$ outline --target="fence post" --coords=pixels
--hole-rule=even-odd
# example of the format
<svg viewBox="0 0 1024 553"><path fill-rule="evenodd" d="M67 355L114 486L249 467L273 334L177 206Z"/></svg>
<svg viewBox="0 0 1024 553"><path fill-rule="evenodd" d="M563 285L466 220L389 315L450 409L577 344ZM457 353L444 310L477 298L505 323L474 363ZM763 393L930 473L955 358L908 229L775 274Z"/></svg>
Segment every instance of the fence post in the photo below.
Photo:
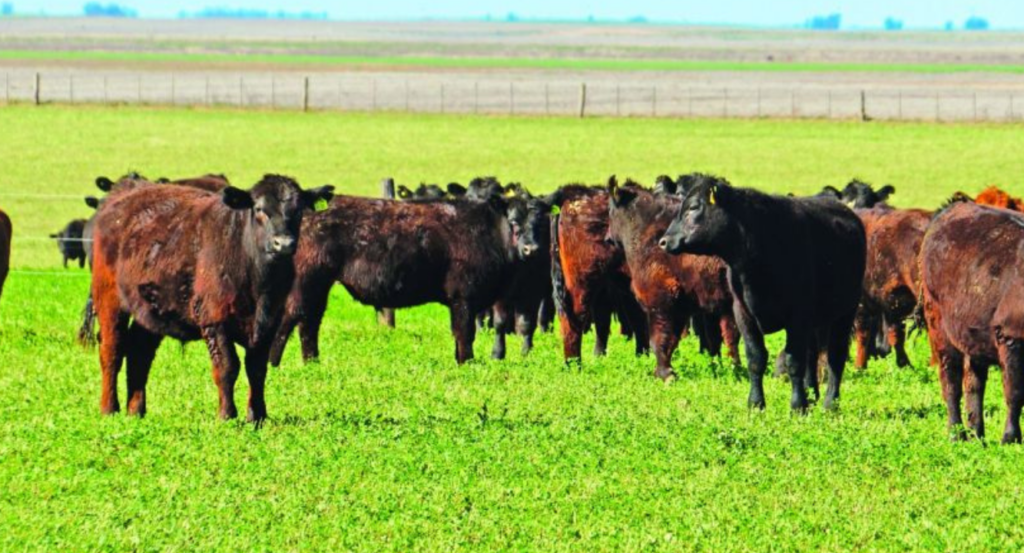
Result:
<svg viewBox="0 0 1024 553"><path fill-rule="evenodd" d="M440 111L443 115L445 112L445 87L443 81L440 85Z"/></svg>
<svg viewBox="0 0 1024 553"><path fill-rule="evenodd" d="M861 121L869 121L866 109L866 91L861 89L860 98L860 113Z"/></svg>
<svg viewBox="0 0 1024 553"><path fill-rule="evenodd" d="M74 74L69 74L68 90L69 92L69 103L74 104Z"/></svg>
<svg viewBox="0 0 1024 553"><path fill-rule="evenodd" d="M10 104L10 77L9 73L5 73L5 104ZM1012 111L1012 105L1011 108Z"/></svg>
<svg viewBox="0 0 1024 553"><path fill-rule="evenodd" d="M408 80L405 80L404 87L404 108L406 112L409 112L409 106L410 108L409 99L409 84Z"/></svg>
<svg viewBox="0 0 1024 553"><path fill-rule="evenodd" d="M337 90L338 110L343 110L343 89L342 80L338 79Z"/></svg>
<svg viewBox="0 0 1024 553"><path fill-rule="evenodd" d="M578 115L581 119L585 116L586 98L586 83L581 83L580 88L579 102Z"/></svg>
<svg viewBox="0 0 1024 553"><path fill-rule="evenodd" d="M209 106L211 105L210 86L208 73L205 77L205 89L204 96L206 105Z"/></svg>
<svg viewBox="0 0 1024 553"><path fill-rule="evenodd" d="M795 97L795 91L791 90L790 97L790 102L791 106L790 113L791 118L795 118L796 116Z"/></svg>
<svg viewBox="0 0 1024 553"><path fill-rule="evenodd" d="M976 122L977 120L977 92L973 92L973 121Z"/></svg>
<svg viewBox="0 0 1024 553"><path fill-rule="evenodd" d="M828 119L832 119L833 114L832 103L832 92L830 89L828 92Z"/></svg>
<svg viewBox="0 0 1024 553"><path fill-rule="evenodd" d="M271 109L276 108L276 76L272 74L271 77Z"/></svg>
<svg viewBox="0 0 1024 553"><path fill-rule="evenodd" d="M937 92L935 95L935 120L936 122L940 121L940 113L939 96Z"/></svg>
<svg viewBox="0 0 1024 553"><path fill-rule="evenodd" d="M377 311L378 324L386 326L390 328L395 328L395 310L390 308L382 308ZM393 178L384 178L381 183L382 198L394 200L395 196L395 184Z"/></svg>
<svg viewBox="0 0 1024 553"><path fill-rule="evenodd" d="M901 89L898 93L898 119L902 121L903 119L903 95Z"/></svg>
<svg viewBox="0 0 1024 553"><path fill-rule="evenodd" d="M514 82L510 81L509 84L509 114L514 114L514 106L515 108L514 99Z"/></svg>
<svg viewBox="0 0 1024 553"><path fill-rule="evenodd" d="M728 93L727 89L723 88L723 101L722 108L723 118L728 118Z"/></svg>
<svg viewBox="0 0 1024 553"><path fill-rule="evenodd" d="M550 115L549 90L549 85L546 81L544 86L545 100L545 114Z"/></svg>
<svg viewBox="0 0 1024 553"><path fill-rule="evenodd" d="M40 73L36 72L34 76L34 87L33 96L35 105L39 105L41 102L41 80Z"/></svg>
<svg viewBox="0 0 1024 553"><path fill-rule="evenodd" d="M652 117L657 117L657 85L652 86L652 108L651 113Z"/></svg>
<svg viewBox="0 0 1024 553"><path fill-rule="evenodd" d="M479 111L479 82L475 80L474 85L474 114L477 114Z"/></svg>
<svg viewBox="0 0 1024 553"><path fill-rule="evenodd" d="M240 107L244 107L244 77L240 76L239 79L239 100L238 104Z"/></svg>
<svg viewBox="0 0 1024 553"><path fill-rule="evenodd" d="M762 91L759 86L757 89L757 118L762 118Z"/></svg>
<svg viewBox="0 0 1024 553"><path fill-rule="evenodd" d="M621 115L620 96L620 86L617 82L616 87L616 115L619 116Z"/></svg>
<svg viewBox="0 0 1024 553"><path fill-rule="evenodd" d="M171 101L172 105L176 105L176 80L175 75L173 72L171 75Z"/></svg>
<svg viewBox="0 0 1024 553"><path fill-rule="evenodd" d="M303 82L303 97L302 95L303 111L308 113L309 105L309 97L310 83L309 76L305 76Z"/></svg>
<svg viewBox="0 0 1024 553"><path fill-rule="evenodd" d="M693 117L693 89L691 86L688 90L688 117Z"/></svg>

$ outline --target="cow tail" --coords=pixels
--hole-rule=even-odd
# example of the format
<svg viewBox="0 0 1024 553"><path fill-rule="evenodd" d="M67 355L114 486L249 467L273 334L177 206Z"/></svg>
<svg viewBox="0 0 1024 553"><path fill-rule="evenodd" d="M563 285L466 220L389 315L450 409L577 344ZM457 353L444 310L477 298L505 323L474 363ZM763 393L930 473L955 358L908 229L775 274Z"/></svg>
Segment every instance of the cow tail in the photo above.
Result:
<svg viewBox="0 0 1024 553"><path fill-rule="evenodd" d="M560 214L556 213L551 216L551 273L553 292L553 299L558 312L560 315L567 312L571 312L571 303L567 301L567 293L564 273L562 267L560 252L560 239L559 234Z"/></svg>
<svg viewBox="0 0 1024 553"><path fill-rule="evenodd" d="M927 333L928 328L924 310L924 286L922 282L919 286L917 294L917 301L914 309L911 315L911 326L908 333L909 336L913 336L915 333L923 331Z"/></svg>

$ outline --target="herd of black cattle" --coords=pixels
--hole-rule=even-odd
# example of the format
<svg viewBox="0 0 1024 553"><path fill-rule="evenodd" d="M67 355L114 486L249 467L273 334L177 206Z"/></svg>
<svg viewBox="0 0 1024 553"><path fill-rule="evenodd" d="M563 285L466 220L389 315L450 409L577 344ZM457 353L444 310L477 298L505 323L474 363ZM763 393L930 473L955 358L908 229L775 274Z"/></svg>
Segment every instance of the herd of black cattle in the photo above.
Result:
<svg viewBox="0 0 1024 553"><path fill-rule="evenodd" d="M250 389L248 419L265 420L264 382L268 364L278 365L290 334L297 326L304 360L317 357L319 331L332 285L339 281L358 302L375 307L392 327L395 309L435 302L448 306L457 363L471 359L477 327L494 326L493 358L504 358L506 334L519 333L524 355L530 351L534 332L559 320L566 362L579 362L582 334L594 328L596 356L604 353L614 317L639 354L655 352L657 378L673 379L671 359L680 339L692 332L704 353L739 363L738 342L742 336L750 380L749 405L764 408L763 379L770 361L763 336L785 329L787 342L775 361L776 372L792 383L791 408L802 413L819 395L819 378L827 379L824 408L836 407L851 336L856 336L856 368L893 351L899 366L909 365L904 343L908 318L927 329L954 438L984 437L983 398L989 366L1001 366L1007 410L1003 442L1021 442L1019 421L1024 399L1024 218L1020 201L992 187L973 199L959 192L937 211L892 208L884 201L895 189L853 181L842 190L828 187L812 197L777 196L732 186L722 178L696 173L673 179L662 175L651 188L610 178L605 186L566 185L546 196L534 196L518 184L504 186L492 177L475 179L467 185L399 187L397 200L334 195L331 185L305 191L292 178L268 174L248 191L235 188L221 174L173 181L130 174L116 181L96 179L106 197L85 199L97 211L90 219L73 221L55 236L64 259L91 267L92 286L79 339L95 344L94 319L99 321L102 413L118 412L117 374L126 363L128 413L142 416L146 409L146 383L157 347L164 337L207 343L219 392L221 418L235 418L234 385L242 366L234 346L243 345ZM11 223L0 211L0 291L9 262ZM967 423L963 423L960 404L966 391Z"/></svg>

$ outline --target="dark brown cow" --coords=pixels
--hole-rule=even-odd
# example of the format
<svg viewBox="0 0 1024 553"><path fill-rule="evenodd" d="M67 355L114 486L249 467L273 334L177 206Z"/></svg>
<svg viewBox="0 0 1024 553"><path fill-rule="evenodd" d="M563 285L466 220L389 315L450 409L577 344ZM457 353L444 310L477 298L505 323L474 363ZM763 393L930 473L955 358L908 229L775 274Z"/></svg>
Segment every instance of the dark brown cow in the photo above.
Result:
<svg viewBox="0 0 1024 553"><path fill-rule="evenodd" d="M101 411L108 414L120 410L115 383L123 360L127 361L128 413L143 416L146 410L146 382L156 350L165 335L182 341L205 340L210 353L214 380L219 389L221 418L235 418L234 386L241 366L234 345L246 348L245 366L250 386L248 419L257 422L266 418L264 383L268 353L294 276L293 256L303 215L320 198L330 197L330 186L304 192L291 178L268 174L248 192L228 186L220 194L194 188L144 184L111 194L97 213L94 230L92 292L101 333L100 359L102 374Z"/></svg>
<svg viewBox="0 0 1024 553"><path fill-rule="evenodd" d="M905 348L905 319L915 311L920 285L919 254L924 235L932 216L932 212L916 209L895 209L883 204L869 209L854 209L866 227L867 255L862 297L855 324L857 351L855 362L856 368L865 368L878 330L884 327L889 346L895 352L897 365L902 368L910 364Z"/></svg>
<svg viewBox="0 0 1024 553"><path fill-rule="evenodd" d="M0 296L2 296L3 287L9 272L10 265L11 245L13 232L12 225L10 218L4 211L0 210Z"/></svg>
<svg viewBox="0 0 1024 553"><path fill-rule="evenodd" d="M668 228L679 209L680 201L677 197L658 196L637 186L627 185L619 188L613 176L609 183L610 203L609 237L623 249L631 277L631 289L646 313L651 342L657 361L655 376L667 380L675 376L671 366L671 358L692 317L704 317L719 325L733 363L739 364L737 347L738 333L732 313L732 299L727 278L728 267L717 257L685 254L674 257L658 246L658 241Z"/></svg>
<svg viewBox="0 0 1024 553"><path fill-rule="evenodd" d="M340 282L358 302L376 307L402 308L436 302L449 306L451 327L456 343L455 358L460 364L472 358L475 333L475 315L493 305L508 284L516 259L515 245L506 215L506 203L500 195L484 201L461 199L406 202L342 196L335 197L327 210L311 215L304 221L296 262L297 278L288 300L286 314L272 351L271 364L278 366L291 330L298 324L303 359L318 358L319 330L327 303L329 291L334 282Z"/></svg>
<svg viewBox="0 0 1024 553"><path fill-rule="evenodd" d="M606 188L572 184L561 187L551 198L559 213L552 218L552 274L555 296L563 341L563 354L567 362L581 359L582 336L593 324L595 332L594 354L600 356L606 353L612 315L618 315L624 336L635 338L635 348L638 355L649 352L649 342L645 316L641 307L631 292L629 271L622 250L607 241L608 226L609 198Z"/></svg>
<svg viewBox="0 0 1024 553"><path fill-rule="evenodd" d="M808 406L808 388L817 396L817 364L820 353L827 352L829 376L824 408L832 408L838 400L844 367L849 354L849 340L862 289L865 263L865 237L863 223L849 208L829 198L794 198L768 195L751 189L733 187L723 179L708 177L692 186L683 200L682 206L659 244L669 252L720 256L729 267L730 286L734 299L734 314L744 339L751 384L749 405L764 408L763 377L767 363L764 335L782 330L786 330L785 363L792 385L791 408L803 412Z"/></svg>
<svg viewBox="0 0 1024 553"><path fill-rule="evenodd" d="M1002 366L1003 389L1008 412L1002 440L1004 444L1021 442L1020 416L1024 400L1024 302L1021 293L1024 287L1024 217L1013 211L960 202L949 206L936 216L925 235L921 252L921 271L924 311L932 347L938 358L942 393L947 407L949 428L955 431L963 424L960 403L966 387L967 426L979 437L984 437L983 401L989 366L995 364ZM954 432L954 438L966 437L960 432Z"/></svg>

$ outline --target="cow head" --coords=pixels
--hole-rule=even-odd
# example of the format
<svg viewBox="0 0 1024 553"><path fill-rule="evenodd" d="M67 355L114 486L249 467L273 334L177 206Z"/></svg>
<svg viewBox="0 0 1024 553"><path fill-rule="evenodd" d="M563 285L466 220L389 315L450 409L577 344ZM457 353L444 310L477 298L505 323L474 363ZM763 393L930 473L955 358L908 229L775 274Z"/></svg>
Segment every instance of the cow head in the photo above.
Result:
<svg viewBox="0 0 1024 553"><path fill-rule="evenodd" d="M678 213L659 242L659 246L673 254L685 252L709 255L718 254L733 234L733 223L727 211L734 192L726 180L715 177L703 176L692 185L683 198Z"/></svg>
<svg viewBox="0 0 1024 553"><path fill-rule="evenodd" d="M294 254L297 244L302 217L307 210L313 209L318 201L330 199L333 195L333 186L328 185L310 190L303 191L296 181L288 177L277 175L265 175L261 181L248 191L229 186L222 191L222 202L232 209L251 212L251 224L250 228L255 243L248 244L269 260L289 257Z"/></svg>
<svg viewBox="0 0 1024 553"><path fill-rule="evenodd" d="M637 189L628 182L626 187L620 187L614 174L608 179L607 188L609 196L609 222L605 242L611 245L622 246L624 242L630 239L630 231L633 227L630 220L635 216L633 208L638 194Z"/></svg>
<svg viewBox="0 0 1024 553"><path fill-rule="evenodd" d="M477 177L472 180L466 190L465 197L471 200L485 201L495 196L501 196L504 190L497 178L491 176L486 177Z"/></svg>
<svg viewBox="0 0 1024 553"><path fill-rule="evenodd" d="M852 179L842 191L842 201L852 208L871 208L878 204L885 202L891 194L895 192L895 188L891 185L886 185L876 191L871 185L857 179Z"/></svg>
<svg viewBox="0 0 1024 553"><path fill-rule="evenodd" d="M522 192L508 199L507 217L511 228L513 244L519 258L524 260L547 254L550 247L550 218L551 204L547 198L532 197L522 188Z"/></svg>

